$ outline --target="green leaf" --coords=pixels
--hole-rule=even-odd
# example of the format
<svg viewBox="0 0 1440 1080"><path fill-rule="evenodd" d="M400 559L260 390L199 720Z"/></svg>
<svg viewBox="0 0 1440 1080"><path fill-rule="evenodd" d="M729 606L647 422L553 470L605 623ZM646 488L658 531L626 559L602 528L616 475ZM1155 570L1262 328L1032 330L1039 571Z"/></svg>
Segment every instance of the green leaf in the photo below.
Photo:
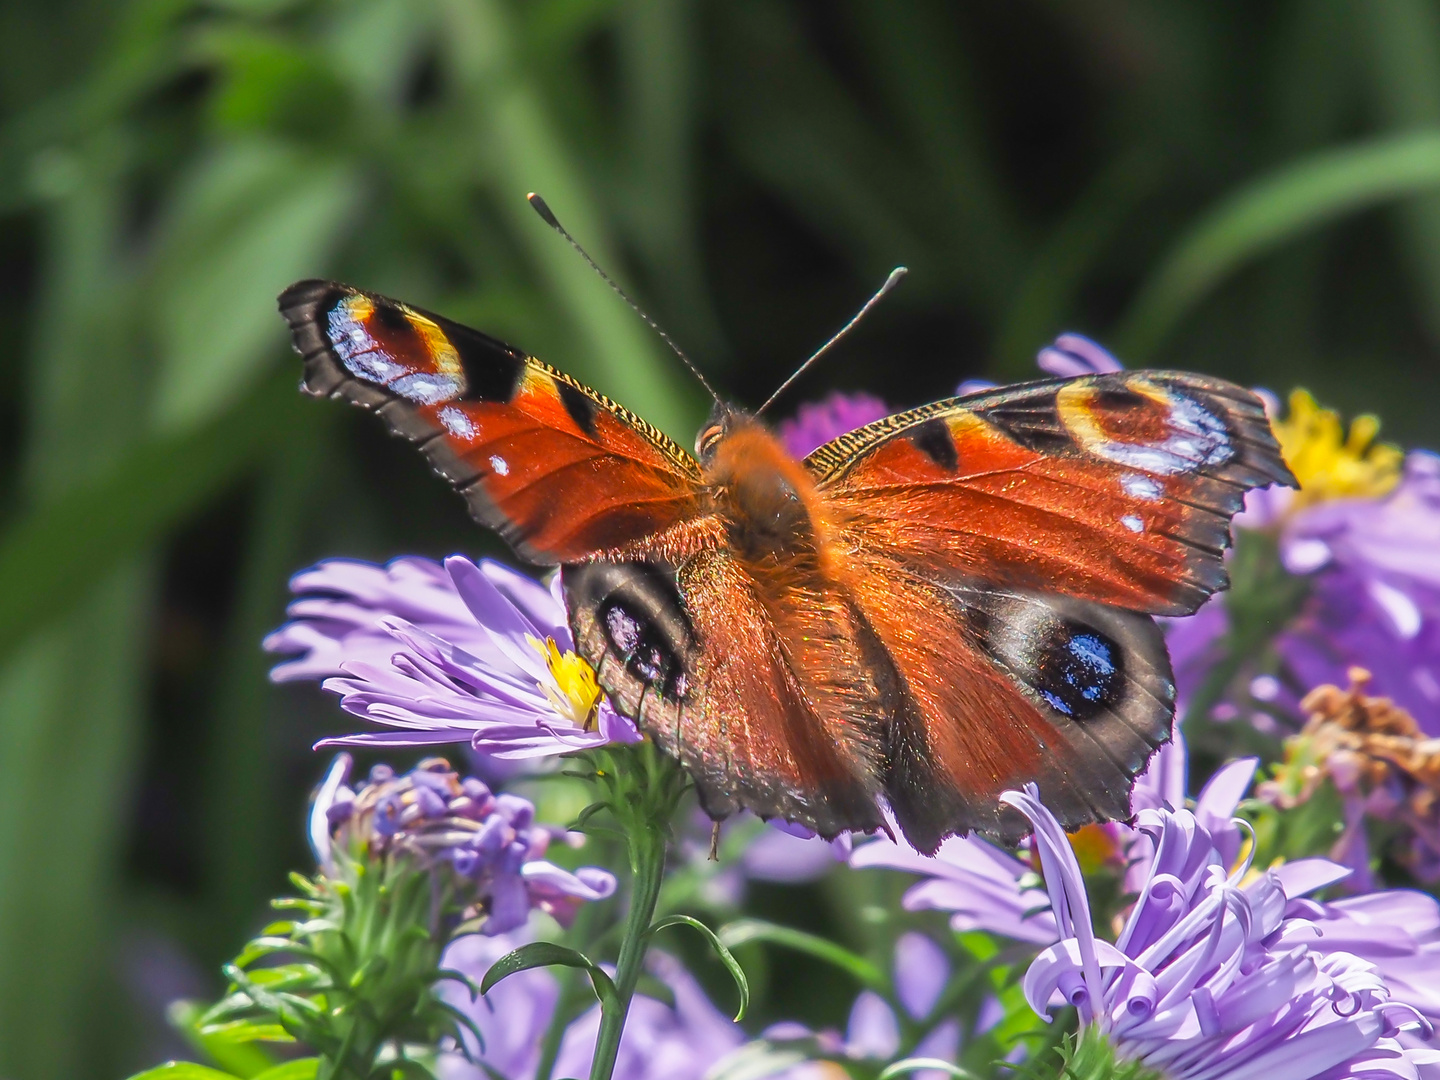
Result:
<svg viewBox="0 0 1440 1080"><path fill-rule="evenodd" d="M1378 203L1440 187L1440 131L1425 130L1315 154L1245 184L1200 219L1174 246L1137 296L1114 338L1118 353L1128 364L1146 361L1169 331L1209 292L1243 264L1288 239Z"/></svg>
<svg viewBox="0 0 1440 1080"><path fill-rule="evenodd" d="M929 1070L941 1071L958 1080L976 1080L974 1074L942 1059L930 1058L908 1058L891 1064L880 1073L876 1080L886 1080L920 1071Z"/></svg>
<svg viewBox="0 0 1440 1080"><path fill-rule="evenodd" d="M675 914L666 917L653 924L649 931L650 937L667 927L683 925L692 928L705 937L735 982L739 996L739 1003L734 1019L737 1023L743 1018L748 1008L750 994L748 982L741 966L729 949L711 929L699 920L683 914Z"/></svg>
<svg viewBox="0 0 1440 1080"><path fill-rule="evenodd" d="M884 975L873 964L842 946L810 933L756 919L742 919L724 926L718 934L719 941L732 948L752 942L765 942L806 953L844 970L865 987L883 992L887 985Z"/></svg>
<svg viewBox="0 0 1440 1080"><path fill-rule="evenodd" d="M207 1024L199 1029L199 1033L208 1040L212 1039L235 1043L260 1041L275 1042L294 1042L293 1037L279 1024L258 1022L243 1019L214 1024Z"/></svg>
<svg viewBox="0 0 1440 1080"><path fill-rule="evenodd" d="M191 1062L170 1061L130 1077L129 1080L236 1080L234 1074L224 1072Z"/></svg>
<svg viewBox="0 0 1440 1080"><path fill-rule="evenodd" d="M485 994L503 979L520 971L546 966L559 965L582 969L587 972L600 1002L608 1008L618 1006L618 993L612 980L599 966L577 950L549 942L533 942L511 952L497 960L486 973L481 983L480 992Z"/></svg>
<svg viewBox="0 0 1440 1080"><path fill-rule="evenodd" d="M314 408L295 391L295 371L288 368L205 427L182 435L150 439L118 457L101 476L69 487L65 493L37 507L0 535L0 636L0 655L7 654L40 626L68 611L126 558L160 536L216 492L233 482L246 468L268 451L290 426L304 421L303 407Z"/></svg>
<svg viewBox="0 0 1440 1080"><path fill-rule="evenodd" d="M314 1080L319 1064L319 1059L312 1057L287 1062L267 1070L255 1076L250 1080Z"/></svg>
<svg viewBox="0 0 1440 1080"><path fill-rule="evenodd" d="M156 421L160 430L178 430L210 418L227 401L248 388L278 350L286 334L275 309L275 295L293 280L315 273L327 261L329 251L359 199L358 183L347 168L315 161L311 155L259 140L246 140L229 145L201 165L180 204L160 255L155 297L166 356L157 382Z"/></svg>

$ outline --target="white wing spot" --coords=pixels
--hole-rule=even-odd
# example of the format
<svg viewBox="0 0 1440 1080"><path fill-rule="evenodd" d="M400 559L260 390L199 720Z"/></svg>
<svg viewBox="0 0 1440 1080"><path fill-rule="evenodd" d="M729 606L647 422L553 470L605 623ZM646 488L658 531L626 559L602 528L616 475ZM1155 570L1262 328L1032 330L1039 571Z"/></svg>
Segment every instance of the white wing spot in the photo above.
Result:
<svg viewBox="0 0 1440 1080"><path fill-rule="evenodd" d="M1159 501L1163 495L1163 489L1157 481L1150 477L1135 473L1126 473L1121 476L1120 483L1123 490L1133 497L1148 501Z"/></svg>
<svg viewBox="0 0 1440 1080"><path fill-rule="evenodd" d="M1144 524L1141 518L1135 515L1126 515L1120 518L1120 522L1129 530L1135 533L1143 532L1144 528Z"/></svg>
<svg viewBox="0 0 1440 1080"><path fill-rule="evenodd" d="M462 410L452 406L445 406L438 410L438 417L449 434L458 438L467 439L472 438L476 433L476 428L473 422Z"/></svg>
<svg viewBox="0 0 1440 1080"><path fill-rule="evenodd" d="M502 476L508 475L509 469L508 464L504 458L498 455L492 455L489 460L489 464L495 473Z"/></svg>

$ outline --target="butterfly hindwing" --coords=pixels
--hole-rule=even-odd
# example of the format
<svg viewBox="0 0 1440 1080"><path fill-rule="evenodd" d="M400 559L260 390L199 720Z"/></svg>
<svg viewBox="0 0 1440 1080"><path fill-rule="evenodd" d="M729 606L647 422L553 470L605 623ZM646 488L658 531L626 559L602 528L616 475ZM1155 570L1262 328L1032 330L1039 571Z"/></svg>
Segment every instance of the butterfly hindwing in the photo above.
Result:
<svg viewBox="0 0 1440 1080"><path fill-rule="evenodd" d="M1138 371L1042 381L930 405L869 424L822 447L806 458L822 494L872 547L901 552L941 573L962 573L1003 586L1049 591L1154 614L1186 615L1227 582L1222 560L1231 516L1241 508L1245 490L1272 483L1293 483L1257 396L1226 381L1183 373Z"/></svg>
<svg viewBox="0 0 1440 1080"><path fill-rule="evenodd" d="M332 282L306 280L288 288L279 301L305 363L304 388L314 395L341 397L379 413L395 431L417 443L436 469L461 491L478 521L498 531L526 560L543 563L573 562L657 536L694 518L697 511L699 471L693 459L656 428L559 371L499 341L444 318L377 295Z"/></svg>
<svg viewBox="0 0 1440 1080"><path fill-rule="evenodd" d="M882 719L887 736L884 787L897 822L916 849L930 853L946 835L974 829L1011 841L1026 831L1024 820L1001 809L999 793L1034 780L1048 805L1068 828L1127 816L1130 782L1169 733L1175 692L1162 637L1151 617L1067 597L1000 588L972 579L938 577L881 554L861 551L851 566L849 586L875 645L873 667L882 675Z"/></svg>
<svg viewBox="0 0 1440 1080"><path fill-rule="evenodd" d="M817 710L814 699L818 689L793 652L794 636L783 633L768 612L752 577L728 553L714 548L691 556L678 568L648 563L594 563L563 568L562 577L578 650L592 665L613 703L690 771L705 810L717 821L745 807L764 817L784 817L830 838L847 829L873 830L884 824L875 800L882 784L877 762L870 762L865 732L837 731L833 710Z"/></svg>

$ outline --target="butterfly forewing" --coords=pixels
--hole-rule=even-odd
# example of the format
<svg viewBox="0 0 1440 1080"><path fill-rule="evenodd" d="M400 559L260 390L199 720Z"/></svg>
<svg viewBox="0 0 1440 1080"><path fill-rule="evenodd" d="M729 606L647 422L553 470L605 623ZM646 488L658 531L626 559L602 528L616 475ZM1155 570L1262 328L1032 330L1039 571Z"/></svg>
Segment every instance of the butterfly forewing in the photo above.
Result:
<svg viewBox="0 0 1440 1080"><path fill-rule="evenodd" d="M1035 383L930 405L875 422L819 448L807 459L823 495L881 550L901 552L940 571L959 572L1000 585L1051 591L1153 614L1186 615L1227 582L1221 557L1229 541L1229 518L1241 508L1245 489L1272 483L1292 483L1258 397L1225 381L1176 372L1128 372Z"/></svg>
<svg viewBox="0 0 1440 1080"><path fill-rule="evenodd" d="M345 398L381 414L395 431L418 443L436 469L463 493L477 519L500 533L527 560L550 564L576 561L652 537L696 517L699 473L693 459L657 429L561 372L493 338L417 308L333 282L305 281L288 288L279 301L305 363L304 387L312 394Z"/></svg>

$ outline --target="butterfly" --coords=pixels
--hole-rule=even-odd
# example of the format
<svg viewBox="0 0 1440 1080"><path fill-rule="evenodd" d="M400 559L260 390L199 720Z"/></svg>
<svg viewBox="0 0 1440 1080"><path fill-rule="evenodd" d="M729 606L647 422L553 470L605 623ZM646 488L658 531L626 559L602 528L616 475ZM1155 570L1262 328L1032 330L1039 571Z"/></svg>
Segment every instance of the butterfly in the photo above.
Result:
<svg viewBox="0 0 1440 1080"><path fill-rule="evenodd" d="M913 408L854 430L797 461L756 417L718 401L691 454L637 415L527 353L435 314L339 283L309 279L289 287L278 300L304 362L304 391L363 405L416 445L466 500L474 516L533 564L558 565L575 643L614 705L691 773L704 808L717 822L741 808L802 824L823 836L888 828L884 807L916 850L932 854L946 836L975 830L1011 842L1029 829L997 796L1030 781L1065 828L1129 817L1132 782L1170 731L1177 691L1156 615L1187 615L1227 582L1222 556L1246 489L1293 483L1258 397L1221 379L1180 372L1137 371L1035 381Z"/></svg>

